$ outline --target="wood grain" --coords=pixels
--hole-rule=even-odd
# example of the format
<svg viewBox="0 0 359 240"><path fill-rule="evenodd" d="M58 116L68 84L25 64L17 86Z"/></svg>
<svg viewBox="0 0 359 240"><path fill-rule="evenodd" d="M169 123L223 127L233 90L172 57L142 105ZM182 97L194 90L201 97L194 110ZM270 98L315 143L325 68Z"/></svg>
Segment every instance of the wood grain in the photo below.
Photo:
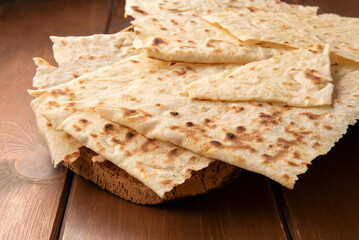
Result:
<svg viewBox="0 0 359 240"><path fill-rule="evenodd" d="M317 159L296 185L294 191L292 191L282 188L281 208L283 208L290 232L294 239L359 239L359 178L359 167L358 163L359 149L359 124L351 128L348 134L334 147L330 153Z"/></svg>
<svg viewBox="0 0 359 240"><path fill-rule="evenodd" d="M118 198L107 192L100 189L94 184L75 176L63 225L61 239L195 239L286 239L268 182L265 178L252 173L246 172L236 181L227 187L203 196L183 200L170 204L166 204L155 207L149 207L133 204Z"/></svg>
<svg viewBox="0 0 359 240"><path fill-rule="evenodd" d="M13 1L0 1L0 114L0 239L48 239L57 237L61 221L69 183L66 179L67 172L64 167L53 168L47 148L38 133L32 112L29 105L31 99L25 91L31 87L32 78L35 72L35 66L32 61L33 56L41 56L52 60L51 43L47 36L52 35L86 35L98 32L104 31L110 8L110 1L39 1L13 0Z"/></svg>
<svg viewBox="0 0 359 240"><path fill-rule="evenodd" d="M284 211L286 221L293 239L359 239L359 163L358 159L359 153L359 125L349 128L347 135L326 155L317 158L309 168L306 174L301 176L293 191L288 190L275 184L276 192L280 200L281 207ZM345 0L341 1L329 0L307 0L307 4L320 6L320 13L336 13L344 16L359 17L359 1Z"/></svg>

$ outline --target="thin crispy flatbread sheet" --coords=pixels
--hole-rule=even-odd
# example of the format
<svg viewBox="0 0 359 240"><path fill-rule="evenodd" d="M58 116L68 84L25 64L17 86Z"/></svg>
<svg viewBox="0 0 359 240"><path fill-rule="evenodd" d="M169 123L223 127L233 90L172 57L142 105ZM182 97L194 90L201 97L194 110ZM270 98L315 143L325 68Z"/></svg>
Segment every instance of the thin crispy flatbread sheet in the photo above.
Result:
<svg viewBox="0 0 359 240"><path fill-rule="evenodd" d="M260 41L271 42L286 45L297 48L304 47L311 44L325 44L329 43L333 54L359 62L359 42L357 38L359 34L359 18L342 17L334 14L325 14L317 16L309 16L297 15L279 12L276 13L272 12L254 11L256 12L242 12L238 13L230 12L215 13L202 18L213 24L218 24L242 41Z"/></svg>
<svg viewBox="0 0 359 240"><path fill-rule="evenodd" d="M40 58L34 58L35 62L38 66L36 74L33 80L33 86L39 88L47 88L65 83L87 72L91 72L97 69L111 64L116 61L122 60L137 54L142 50L135 49L132 43L135 37L134 32L120 32L113 34L99 34L82 37L50 37L53 43L54 58L58 64L58 67L52 66L42 59Z"/></svg>
<svg viewBox="0 0 359 240"><path fill-rule="evenodd" d="M94 107L104 104L108 96L126 88L127 76L131 76L135 79L148 75L161 69L170 63L160 62L156 65L152 64L137 65L135 59L117 62L109 67L84 75L65 84L53 88L29 92L37 98L33 102L38 105L38 109L50 122L56 130L67 132L82 145L86 146L138 179L163 198L164 193L171 190L191 176L191 172L206 168L212 160L208 159L164 141L150 140L130 129L108 121L94 112ZM137 101L140 99L129 95L123 95L125 101ZM102 81L93 82L99 76L103 76ZM152 60L146 57L150 61Z"/></svg>
<svg viewBox="0 0 359 240"><path fill-rule="evenodd" d="M332 80L330 69L329 46L314 45L307 49L303 49L292 51L277 57L241 66L230 72L221 72L212 76L207 76L188 85L185 89L190 98L218 101L248 101L271 102L278 102L285 103L291 106L304 107L313 106L328 105L332 104L332 96L334 87Z"/></svg>
<svg viewBox="0 0 359 240"><path fill-rule="evenodd" d="M133 22L137 36L134 42L134 47L145 49L148 55L152 57L169 61L208 63L234 63L241 64L266 59L284 52L286 48L280 48L276 49L271 45L264 46L253 43L244 43L232 36L222 29L217 28L197 17L187 14L182 13L179 15L153 15L137 18Z"/></svg>
<svg viewBox="0 0 359 240"><path fill-rule="evenodd" d="M317 13L318 7L314 6L307 6L292 4L290 4L276 0L211 0L214 4L216 6L221 9L228 11L232 11L234 12L243 10L243 8L247 8L251 12L259 10L269 12L282 12L301 15L316 15Z"/></svg>
<svg viewBox="0 0 359 240"><path fill-rule="evenodd" d="M140 52L133 47L132 42L135 36L133 32L121 32L113 34L101 34L83 37L51 37L53 44L54 57L60 66L57 67L53 66L43 59L39 58L34 58L35 64L37 65L36 74L33 80L34 87L45 88L62 84L71 80L83 74L108 65L114 62L136 54ZM56 130L51 125L41 114L40 105L32 100L31 105L35 115L39 132L45 140L48 146L53 164L56 166L62 161L73 162L79 157L80 153L79 149L82 145L66 132Z"/></svg>
<svg viewBox="0 0 359 240"><path fill-rule="evenodd" d="M291 4L275 0L198 0L194 1L190 0L172 1L162 0L127 0L125 8L126 16L129 15L136 18L148 15L181 13L194 13L200 16L219 11L241 11L245 10L252 11L258 10L276 12L283 12L304 15L316 15L318 7L306 6Z"/></svg>
<svg viewBox="0 0 359 240"><path fill-rule="evenodd" d="M51 157L52 162L55 167L62 161L70 162L74 162L80 155L79 147L83 146L79 143L67 133L62 131L58 131L54 129L51 125L41 114L39 110L39 104L33 101L32 100L31 105L32 109L35 115L39 133L41 134L45 141L48 147Z"/></svg>
<svg viewBox="0 0 359 240"><path fill-rule="evenodd" d="M299 174L303 173L307 170L307 166L315 157L327 153L346 131L348 124L354 124L358 118L359 108L359 75L358 66L354 67L335 63L332 69L335 85L334 102L333 106L310 108L294 108L279 104L255 103L244 102L240 103L191 100L181 94L185 86L197 79L200 74L211 75L207 67L202 65L170 64L163 66L160 70L136 79L130 76L123 86L118 86L116 94L107 97L103 107L98 107L97 112L110 120L129 127L152 139L159 139L167 141L207 157L220 160L269 177L287 187L292 188ZM137 56L130 59L134 66L156 65L162 62ZM52 121L56 120L50 110L43 114ZM108 76L96 74L94 81L102 81Z"/></svg>
<svg viewBox="0 0 359 240"><path fill-rule="evenodd" d="M202 15L209 14L218 9L215 3L210 0L203 0L191 1L187 0L179 1L154 0L145 0L147 1L139 0L127 0L125 7L125 16L132 16L137 18L149 15L167 14L182 13L190 13Z"/></svg>
<svg viewBox="0 0 359 240"><path fill-rule="evenodd" d="M265 1L261 0L251 1L212 1L208 0L194 1L171 1L153 0L147 1L131 0L126 2L126 14L135 17L134 23L137 37L134 43L135 48L144 48L148 56L168 61L200 63L230 63L241 64L266 59L284 52L287 48L273 44L263 43L253 43L240 41L227 32L215 25L203 21L200 17L206 14L220 12L227 9L233 10L238 9L242 11L250 12L255 9L259 9L263 11L272 11L276 12L284 11L297 14L308 15L316 14L317 7L305 7L297 5L292 5L277 1Z"/></svg>

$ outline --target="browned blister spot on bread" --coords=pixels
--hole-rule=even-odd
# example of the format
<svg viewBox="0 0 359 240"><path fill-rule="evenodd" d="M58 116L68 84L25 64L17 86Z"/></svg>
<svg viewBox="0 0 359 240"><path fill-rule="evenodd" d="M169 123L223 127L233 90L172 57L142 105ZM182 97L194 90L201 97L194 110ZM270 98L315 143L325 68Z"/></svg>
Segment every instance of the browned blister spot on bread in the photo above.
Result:
<svg viewBox="0 0 359 240"><path fill-rule="evenodd" d="M123 145L127 144L123 141L122 141L119 139L115 137L112 137L111 140L111 142L117 145L118 144Z"/></svg>
<svg viewBox="0 0 359 240"><path fill-rule="evenodd" d="M174 70L173 73L178 76L180 76L185 75L188 71L192 71L194 72L193 68L189 67L191 66L185 66L187 67L182 67L178 70Z"/></svg>
<svg viewBox="0 0 359 240"><path fill-rule="evenodd" d="M162 44L168 45L168 43L161 38L157 37L153 39L152 44L154 46L160 46L158 45Z"/></svg>
<svg viewBox="0 0 359 240"><path fill-rule="evenodd" d="M125 138L127 141L131 141L137 134L136 132L130 131L126 133Z"/></svg>
<svg viewBox="0 0 359 240"><path fill-rule="evenodd" d="M295 167L299 167L299 165L291 161L287 161L285 162L289 165L287 166Z"/></svg>
<svg viewBox="0 0 359 240"><path fill-rule="evenodd" d="M72 73L73 78L78 78L80 76L76 74L77 73Z"/></svg>
<svg viewBox="0 0 359 240"><path fill-rule="evenodd" d="M290 129L290 125L286 127L285 128L285 132L291 135L295 138L291 139L287 139L280 137L277 138L277 140L272 149L276 152L272 155L268 154L262 154L261 156L264 161L261 163L267 164L273 161L275 162L276 161L288 155L288 154L294 146L303 146L307 144L304 140L304 137L312 133L312 131L297 129ZM301 153L299 151L295 151L292 156L292 158L294 158L298 159L301 157Z"/></svg>
<svg viewBox="0 0 359 240"><path fill-rule="evenodd" d="M140 102L142 101L135 96L128 94L123 94L121 98L126 101L139 102Z"/></svg>
<svg viewBox="0 0 359 240"><path fill-rule="evenodd" d="M318 114L316 114L309 112L303 112L298 114L301 116L306 116L308 119L313 120L317 120L321 119L322 116Z"/></svg>
<svg viewBox="0 0 359 240"><path fill-rule="evenodd" d="M234 105L232 106L225 107L227 108L225 110L229 112L237 113L241 112L245 110L245 108L240 106Z"/></svg>
<svg viewBox="0 0 359 240"><path fill-rule="evenodd" d="M217 124L214 123L214 121L207 118L206 118L202 121L204 122L204 126L208 128L213 129L217 128Z"/></svg>
<svg viewBox="0 0 359 240"><path fill-rule="evenodd" d="M290 178L290 176L286 174L285 174L281 176L283 177L282 178L286 180L287 182Z"/></svg>
<svg viewBox="0 0 359 240"><path fill-rule="evenodd" d="M315 84L320 84L322 82L322 78L318 76L315 75L318 74L318 71L313 69L306 69L304 72L305 79L306 78L310 80Z"/></svg>
<svg viewBox="0 0 359 240"><path fill-rule="evenodd" d="M329 125L325 125L327 124L323 125L324 128L329 131L334 129L333 128L333 127Z"/></svg>
<svg viewBox="0 0 359 240"><path fill-rule="evenodd" d="M316 44L315 45L311 45L307 47L309 51L315 53L319 53L323 52L324 48L322 45Z"/></svg>
<svg viewBox="0 0 359 240"><path fill-rule="evenodd" d="M190 160L188 161L193 163L198 161L199 159L199 157L197 156L192 156L188 159Z"/></svg>
<svg viewBox="0 0 359 240"><path fill-rule="evenodd" d="M132 109L124 108L120 108L121 112L123 117L128 118L132 120L142 120L146 119L150 117L152 117L152 115L142 110L138 109Z"/></svg>
<svg viewBox="0 0 359 240"><path fill-rule="evenodd" d="M146 170L144 166L143 167L143 162L139 161L137 161L135 165L135 168L139 169L139 170L141 173L146 174Z"/></svg>
<svg viewBox="0 0 359 240"><path fill-rule="evenodd" d="M90 136L94 138L97 138L99 136L97 134L91 133Z"/></svg>
<svg viewBox="0 0 359 240"><path fill-rule="evenodd" d="M178 147L174 148L167 153L167 160L164 162L168 164L168 163L172 163L176 160L175 159L182 155L185 151L184 149L180 148L176 148Z"/></svg>
<svg viewBox="0 0 359 240"><path fill-rule="evenodd" d="M70 103L66 103L65 106L64 110L66 111L71 110L75 111L76 109L74 106L77 104L74 102L68 102Z"/></svg>
<svg viewBox="0 0 359 240"><path fill-rule="evenodd" d="M74 91L67 87L64 89L54 89L50 91L46 90L44 91L35 92L31 93L31 95L37 98L40 97L46 97L50 96L56 98L62 96L66 96L73 97L74 95Z"/></svg>
<svg viewBox="0 0 359 240"><path fill-rule="evenodd" d="M56 101L50 100L52 101L48 101L47 104L48 106L53 107L59 108L60 106Z"/></svg>
<svg viewBox="0 0 359 240"><path fill-rule="evenodd" d="M206 130L199 125L195 124L191 122L187 122L186 121L185 126L170 126L169 129L173 131L178 131L184 134L190 139L194 140L195 142L199 141L201 137L208 138L208 135L206 134Z"/></svg>
<svg viewBox="0 0 359 240"><path fill-rule="evenodd" d="M210 142L211 145L215 147L220 147L223 145L219 142L214 140Z"/></svg>
<svg viewBox="0 0 359 240"><path fill-rule="evenodd" d="M224 141L222 145L222 148L232 150L247 150L252 153L256 152L257 150L249 143L259 143L264 141L263 137L262 136L258 130L254 129L250 132L247 132L245 127L241 126L238 126L235 133L231 132L226 132L225 134Z"/></svg>
<svg viewBox="0 0 359 240"><path fill-rule="evenodd" d="M72 160L73 159L78 159L76 158L80 157L80 151L76 151L78 152L75 152L71 154L66 155L63 160L66 162L68 162Z"/></svg>
<svg viewBox="0 0 359 240"><path fill-rule="evenodd" d="M80 119L79 122L85 125L86 124L88 123L88 120L86 119Z"/></svg>
<svg viewBox="0 0 359 240"><path fill-rule="evenodd" d="M131 6L131 8L132 10L145 16L149 14L143 10L138 6Z"/></svg>
<svg viewBox="0 0 359 240"><path fill-rule="evenodd" d="M172 180L163 180L159 182L164 185L168 185L172 184Z"/></svg>
<svg viewBox="0 0 359 240"><path fill-rule="evenodd" d="M61 137L68 139L72 138L73 137L69 134L67 133Z"/></svg>
<svg viewBox="0 0 359 240"><path fill-rule="evenodd" d="M173 116L178 116L179 114L179 113L175 111L172 111L169 113Z"/></svg>
<svg viewBox="0 0 359 240"><path fill-rule="evenodd" d="M107 124L105 124L103 130L104 128L104 132L107 133L114 130L114 128L113 124L109 123Z"/></svg>
<svg viewBox="0 0 359 240"><path fill-rule="evenodd" d="M154 151L156 149L160 147L156 144L154 140L148 139L147 139L145 143L144 143L139 146L139 150L142 152L147 152Z"/></svg>
<svg viewBox="0 0 359 240"><path fill-rule="evenodd" d="M82 128L75 124L74 123L73 127L75 131L79 132L83 129Z"/></svg>
<svg viewBox="0 0 359 240"><path fill-rule="evenodd" d="M259 119L261 124L266 126L273 125L278 125L282 120L282 111L272 110L270 114L264 113L263 112L259 113Z"/></svg>
<svg viewBox="0 0 359 240"><path fill-rule="evenodd" d="M250 153L254 153L258 151L250 144L253 143L259 143L264 141L263 137L262 136L259 131L254 129L250 132L249 133L247 132L245 127L241 126L240 126L236 128L236 132L234 133L230 132L226 132L225 135L224 140L221 142L215 141L211 141L210 144L213 147L229 150L235 151L238 150L246 150L250 152Z"/></svg>
<svg viewBox="0 0 359 240"><path fill-rule="evenodd" d="M125 150L125 156L128 157L135 155L140 155L141 153L145 153L154 151L159 148L159 147L155 141L151 139L146 139L146 141L141 144L131 151L127 150ZM123 145L126 145L129 141L130 143L130 139L126 139L125 141L121 141Z"/></svg>
<svg viewBox="0 0 359 240"><path fill-rule="evenodd" d="M312 144L312 146L314 149L318 149L321 145L320 143L316 142Z"/></svg>
<svg viewBox="0 0 359 240"><path fill-rule="evenodd" d="M224 41L220 40L211 39L207 41L206 46L210 48L216 48L216 46L212 45L217 42L222 42Z"/></svg>
<svg viewBox="0 0 359 240"><path fill-rule="evenodd" d="M293 153L293 158L300 159L301 155L300 152L296 151Z"/></svg>

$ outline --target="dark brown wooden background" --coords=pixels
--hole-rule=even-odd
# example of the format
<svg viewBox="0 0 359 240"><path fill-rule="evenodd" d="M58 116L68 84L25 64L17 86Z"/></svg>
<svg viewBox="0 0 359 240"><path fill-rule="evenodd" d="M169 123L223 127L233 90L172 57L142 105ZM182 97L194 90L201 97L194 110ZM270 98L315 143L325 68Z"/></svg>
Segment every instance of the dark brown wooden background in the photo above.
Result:
<svg viewBox="0 0 359 240"><path fill-rule="evenodd" d="M124 1L118 0L48 0L2 0L0 4L0 239L199 239L359 239L359 126L351 127L348 134L326 155L318 158L296 185L294 190L290 191L254 173L245 172L231 185L221 190L202 196L155 207L138 206L122 200L101 189L94 184L72 174L64 168L53 169L47 148L37 131L33 115L29 106L30 99L25 90L30 88L35 69L31 57L40 56L54 63L49 35L88 35L96 33L113 33L129 25L129 19L123 20ZM332 12L347 16L359 17L359 0L293 0L288 2L321 6L321 12Z"/></svg>

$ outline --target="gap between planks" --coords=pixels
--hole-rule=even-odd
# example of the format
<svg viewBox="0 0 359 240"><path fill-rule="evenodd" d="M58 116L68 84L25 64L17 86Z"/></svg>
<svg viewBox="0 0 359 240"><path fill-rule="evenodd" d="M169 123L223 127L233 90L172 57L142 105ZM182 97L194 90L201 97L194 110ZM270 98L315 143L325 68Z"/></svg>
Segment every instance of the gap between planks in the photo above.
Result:
<svg viewBox="0 0 359 240"><path fill-rule="evenodd" d="M61 195L60 200L53 227L51 232L50 239L50 240L61 239L62 239L63 225L65 217L66 208L70 198L71 198L71 194L73 190L73 186L74 174L71 170L67 170L66 180L65 181L64 188ZM103 32L104 34L108 34L109 32L116 0L111 0L106 23L105 28Z"/></svg>

